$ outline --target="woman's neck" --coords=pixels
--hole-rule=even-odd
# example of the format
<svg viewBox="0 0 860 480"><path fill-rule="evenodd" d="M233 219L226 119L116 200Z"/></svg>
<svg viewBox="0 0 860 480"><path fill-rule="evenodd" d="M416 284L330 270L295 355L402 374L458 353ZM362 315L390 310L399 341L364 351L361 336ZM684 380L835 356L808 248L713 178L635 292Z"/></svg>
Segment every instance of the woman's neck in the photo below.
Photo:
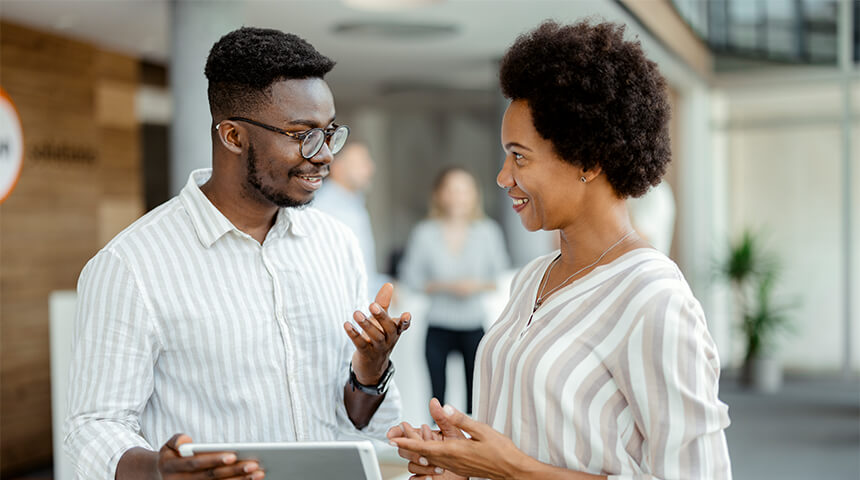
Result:
<svg viewBox="0 0 860 480"><path fill-rule="evenodd" d="M634 248L643 247L641 240L635 233L631 234L634 230L631 224L625 201L621 200L613 203L601 210L587 210L589 214L560 229L560 237L561 263L571 267L579 267L590 264L604 254L604 260L600 263L606 263Z"/></svg>

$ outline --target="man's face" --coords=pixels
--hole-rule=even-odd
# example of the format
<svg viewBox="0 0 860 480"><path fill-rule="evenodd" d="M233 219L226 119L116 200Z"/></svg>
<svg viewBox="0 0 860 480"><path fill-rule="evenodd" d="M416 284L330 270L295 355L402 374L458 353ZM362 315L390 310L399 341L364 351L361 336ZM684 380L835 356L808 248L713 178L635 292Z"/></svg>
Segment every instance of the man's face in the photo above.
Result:
<svg viewBox="0 0 860 480"><path fill-rule="evenodd" d="M328 175L328 166L332 159L332 155L326 143L312 159L304 159L300 152L300 142L296 139L247 124L249 140L246 156L247 169L244 188L253 196L280 207L295 207L305 205L313 199L314 192L321 186L323 178ZM275 82L270 89L271 101L255 113L253 119L298 134L312 128L328 128L334 122L335 112L332 93L323 79L314 78L298 80L287 80Z"/></svg>

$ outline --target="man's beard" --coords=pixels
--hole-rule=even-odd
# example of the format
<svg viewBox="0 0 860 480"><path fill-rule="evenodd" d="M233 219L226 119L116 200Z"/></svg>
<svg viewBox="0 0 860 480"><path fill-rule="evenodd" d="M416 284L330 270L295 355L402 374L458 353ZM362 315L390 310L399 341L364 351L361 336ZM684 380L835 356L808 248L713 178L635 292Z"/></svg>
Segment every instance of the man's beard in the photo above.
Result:
<svg viewBox="0 0 860 480"><path fill-rule="evenodd" d="M249 145L248 149L247 170L247 182L261 195L270 202L282 208L291 208L304 206L311 201L312 197L305 201L295 199L270 187L264 186L260 177L260 174L257 168L257 159L253 145ZM298 168L293 168L289 172L285 181L287 182L299 172Z"/></svg>

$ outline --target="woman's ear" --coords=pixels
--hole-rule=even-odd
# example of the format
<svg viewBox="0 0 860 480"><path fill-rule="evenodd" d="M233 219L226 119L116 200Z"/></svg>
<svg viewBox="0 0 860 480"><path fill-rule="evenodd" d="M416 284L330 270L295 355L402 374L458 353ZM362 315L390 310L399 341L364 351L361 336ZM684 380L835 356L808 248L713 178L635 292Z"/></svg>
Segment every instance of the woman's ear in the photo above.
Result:
<svg viewBox="0 0 860 480"><path fill-rule="evenodd" d="M587 170L583 169L580 171L581 177L579 178L584 179L583 182L584 183L592 182L591 181L602 173L602 168L598 165L596 165L591 168Z"/></svg>
<svg viewBox="0 0 860 480"><path fill-rule="evenodd" d="M242 152L244 143L245 133L237 124L226 119L215 126L216 135L221 145L232 153L239 154Z"/></svg>

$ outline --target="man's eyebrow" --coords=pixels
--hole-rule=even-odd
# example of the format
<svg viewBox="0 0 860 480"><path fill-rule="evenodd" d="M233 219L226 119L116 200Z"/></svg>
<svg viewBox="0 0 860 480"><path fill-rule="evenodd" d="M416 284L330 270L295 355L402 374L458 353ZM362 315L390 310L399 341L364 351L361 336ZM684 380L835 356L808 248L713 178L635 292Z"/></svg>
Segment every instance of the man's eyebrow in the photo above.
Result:
<svg viewBox="0 0 860 480"><path fill-rule="evenodd" d="M515 142L510 142L506 144L505 143L504 148L506 151L512 149L510 148L514 147L522 149L529 151L533 151L533 150L519 143Z"/></svg>
<svg viewBox="0 0 860 480"><path fill-rule="evenodd" d="M297 125L306 126L310 128L316 128L318 125L316 121L304 119L291 120L293 121L288 122L288 125ZM334 115L329 121L326 125L333 123L335 119Z"/></svg>

